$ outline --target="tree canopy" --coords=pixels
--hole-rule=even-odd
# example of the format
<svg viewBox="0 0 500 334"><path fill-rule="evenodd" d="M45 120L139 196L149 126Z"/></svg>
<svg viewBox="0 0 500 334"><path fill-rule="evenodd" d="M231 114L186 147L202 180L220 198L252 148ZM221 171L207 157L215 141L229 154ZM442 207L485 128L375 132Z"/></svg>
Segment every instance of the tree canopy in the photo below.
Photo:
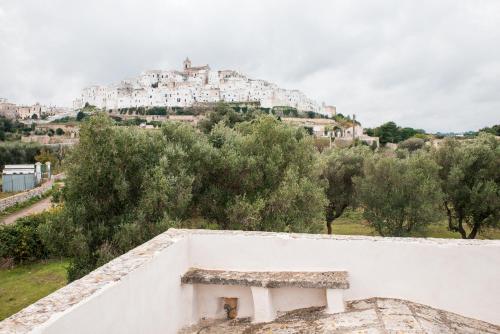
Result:
<svg viewBox="0 0 500 334"><path fill-rule="evenodd" d="M354 178L359 201L364 210L364 216L372 225L381 236L404 236L414 231L421 231L430 223L440 219L440 213L439 208L442 196L439 186L438 171L438 165L426 154L422 152L402 159L385 156L374 156L364 162L364 176Z"/></svg>
<svg viewBox="0 0 500 334"><path fill-rule="evenodd" d="M476 140L460 141L453 139L446 139L443 146L433 152L434 158L441 168L439 174L444 195L443 203L448 219L449 229L460 233L463 238L474 238L484 227L500 227L500 146L498 142L492 135L480 134ZM467 225L469 232L465 229Z"/></svg>
<svg viewBox="0 0 500 334"><path fill-rule="evenodd" d="M371 150L365 146L357 146L353 148L327 150L323 157L324 161L324 165L322 169L322 178L326 183L326 194L328 201L326 208L326 221L328 234L332 234L332 229L331 225L333 221L341 216L347 207L355 207L355 195L354 178L363 176L363 165L366 158L371 154Z"/></svg>
<svg viewBox="0 0 500 334"><path fill-rule="evenodd" d="M148 131L135 127L118 127L106 114L96 114L81 126L79 142L67 162L67 176L64 192L64 210L69 224L74 226L72 237L80 247L73 260L70 272L72 278L77 278L101 263L144 241L174 224L176 220L199 214L219 228L272 231L316 232L322 230L325 196L319 180L318 157L311 138L302 130L282 123L272 116L260 116L250 122L242 122L231 128L223 122L217 123L208 135L204 135L189 125L173 122L164 123L160 131Z"/></svg>
<svg viewBox="0 0 500 334"><path fill-rule="evenodd" d="M406 140L413 137L425 134L425 131L421 129L416 129L409 127L400 128L395 122L390 121L385 123L378 127L371 129L369 128L365 129L367 135L379 137L380 144L393 143L398 143Z"/></svg>

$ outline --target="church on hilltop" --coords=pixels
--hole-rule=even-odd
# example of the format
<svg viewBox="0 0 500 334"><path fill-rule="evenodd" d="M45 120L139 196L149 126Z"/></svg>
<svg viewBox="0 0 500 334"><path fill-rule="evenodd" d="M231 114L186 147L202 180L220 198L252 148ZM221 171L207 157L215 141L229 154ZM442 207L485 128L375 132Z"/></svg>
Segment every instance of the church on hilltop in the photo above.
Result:
<svg viewBox="0 0 500 334"><path fill-rule="evenodd" d="M87 103L99 108L114 109L137 107L188 107L198 104L223 101L228 102L254 102L259 103L261 107L270 108L277 106L293 107L302 112L310 111L330 116L335 113L335 107L322 105L309 98L299 90L291 90L280 88L275 84L262 80L252 79L234 70L212 70L209 65L193 66L190 59L186 57L181 70L151 70L143 72L137 77L124 80L117 84L107 86L95 85L83 89L80 97L73 102L74 109L79 109Z"/></svg>

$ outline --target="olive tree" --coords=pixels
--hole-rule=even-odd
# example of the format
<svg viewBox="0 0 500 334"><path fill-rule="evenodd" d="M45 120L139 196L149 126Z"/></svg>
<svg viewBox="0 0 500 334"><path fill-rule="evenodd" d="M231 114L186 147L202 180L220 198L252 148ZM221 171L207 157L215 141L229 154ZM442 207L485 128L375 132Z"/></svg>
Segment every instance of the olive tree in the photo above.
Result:
<svg viewBox="0 0 500 334"><path fill-rule="evenodd" d="M272 116L260 116L253 121L240 123L233 130L221 123L215 126L209 136L209 140L218 151L218 160L212 164L211 173L207 181L202 200L202 212L205 217L217 221L220 227L226 229L308 232L320 231L324 220L325 197L319 179L318 154L315 150L312 137L307 135L303 130L282 123Z"/></svg>
<svg viewBox="0 0 500 334"><path fill-rule="evenodd" d="M446 139L442 146L433 151L433 157L441 168L439 174L444 195L443 200L443 205L447 215L449 230L460 233L462 238L474 239L484 228L500 228L500 145L494 136L481 133L477 139L462 142L454 139Z"/></svg>
<svg viewBox="0 0 500 334"><path fill-rule="evenodd" d="M198 125L199 129L208 134L213 128L217 124L223 121L225 125L232 128L237 124L241 122L246 121L253 119L256 115L256 111L239 112L235 110L232 106L224 102L218 102L214 109L209 112L206 117L200 121Z"/></svg>
<svg viewBox="0 0 500 334"><path fill-rule="evenodd" d="M328 235L332 233L332 222L342 215L346 208L355 206L355 195L354 178L362 176L363 172L363 163L367 156L371 154L371 150L365 146L355 146L357 147L342 149L333 149L323 153L323 167L321 177L325 182L326 188L325 188L328 204L326 207L326 223Z"/></svg>
<svg viewBox="0 0 500 334"><path fill-rule="evenodd" d="M439 205L442 197L439 185L438 172L438 166L425 152L420 152L403 159L384 156L374 156L364 162L364 177L355 177L355 182L358 200L364 209L364 216L372 225L381 236L405 236L414 231L422 231L430 223L440 219Z"/></svg>
<svg viewBox="0 0 500 334"><path fill-rule="evenodd" d="M99 265L141 243L166 229L173 218L183 218L192 206L193 189L198 189L202 183L199 179L204 175L202 171L210 170L203 165L210 156L211 145L190 126L178 124L166 124L162 131L149 131L134 127L115 126L114 122L106 114L98 114L87 119L83 124L80 131L80 141L71 153L67 165L67 176L63 193L66 222L74 227L73 239L78 240L79 246L70 266L70 278L77 278Z"/></svg>

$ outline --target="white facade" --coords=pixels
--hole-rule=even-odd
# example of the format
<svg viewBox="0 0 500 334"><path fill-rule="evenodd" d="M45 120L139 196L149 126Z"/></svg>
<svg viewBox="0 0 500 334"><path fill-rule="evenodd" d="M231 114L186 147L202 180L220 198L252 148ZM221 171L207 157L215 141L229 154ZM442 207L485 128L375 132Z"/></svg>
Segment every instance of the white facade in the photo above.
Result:
<svg viewBox="0 0 500 334"><path fill-rule="evenodd" d="M138 77L122 81L118 84L106 86L91 86L83 89L81 96L74 101L74 108L81 108L87 103L99 108L112 109L120 108L161 106L170 107L189 107L196 103L202 103L223 101L230 102L260 102L262 107L269 108L276 106L287 106L296 108L300 111L312 111L324 114L331 114L331 111L325 111L323 106L310 99L303 93L297 90L288 90L280 88L273 84L263 80L255 80L235 71L229 70L214 71L208 65L196 67L191 66L190 59L185 59L182 70L152 70L141 73Z"/></svg>

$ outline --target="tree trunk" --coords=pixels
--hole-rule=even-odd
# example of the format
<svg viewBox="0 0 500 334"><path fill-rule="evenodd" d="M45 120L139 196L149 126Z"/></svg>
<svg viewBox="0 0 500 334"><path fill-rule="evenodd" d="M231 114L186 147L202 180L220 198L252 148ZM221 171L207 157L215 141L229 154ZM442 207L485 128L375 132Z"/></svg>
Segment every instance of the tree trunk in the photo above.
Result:
<svg viewBox="0 0 500 334"><path fill-rule="evenodd" d="M459 217L458 220L458 231L461 235L462 239L467 239L466 231L464 230L463 225L463 221L462 217Z"/></svg>
<svg viewBox="0 0 500 334"><path fill-rule="evenodd" d="M448 220L448 227L450 231L457 231L456 227L453 226L452 219L452 214L451 210L448 206L448 204L445 200L444 205L447 214Z"/></svg>
<svg viewBox="0 0 500 334"><path fill-rule="evenodd" d="M475 239L476 236L479 230L480 224L478 223L474 223L473 227L468 237L468 239Z"/></svg>
<svg viewBox="0 0 500 334"><path fill-rule="evenodd" d="M332 234L332 222L335 218L334 209L334 204L330 202L326 208L326 216L327 232L329 235Z"/></svg>
<svg viewBox="0 0 500 334"><path fill-rule="evenodd" d="M333 203L330 203L326 209L326 216L327 232L330 236L332 233L332 222L336 219L340 217L343 213L347 206L343 206L343 207L336 211L334 207Z"/></svg>
<svg viewBox="0 0 500 334"><path fill-rule="evenodd" d="M332 233L332 225L331 227L332 221L327 221L327 234L331 235Z"/></svg>

